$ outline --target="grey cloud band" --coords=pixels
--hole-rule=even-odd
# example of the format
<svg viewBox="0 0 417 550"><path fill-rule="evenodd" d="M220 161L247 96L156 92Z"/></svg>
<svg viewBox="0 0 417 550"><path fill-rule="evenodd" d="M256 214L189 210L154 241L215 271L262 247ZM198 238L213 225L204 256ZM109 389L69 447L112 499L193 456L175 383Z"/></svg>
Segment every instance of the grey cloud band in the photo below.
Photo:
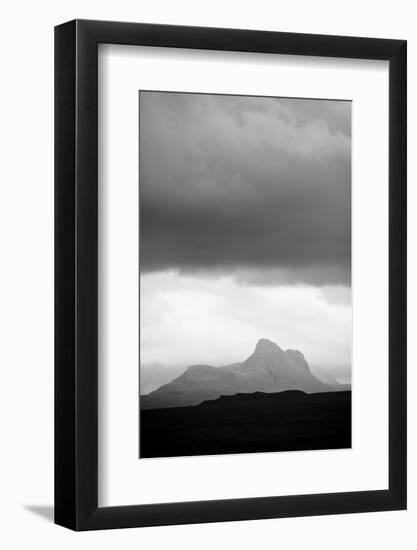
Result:
<svg viewBox="0 0 417 550"><path fill-rule="evenodd" d="M141 270L145 272L175 269L182 271L213 271L236 274L243 283L256 281L262 284L302 282L319 286L327 284L350 285L351 233L351 149L350 128L351 106L349 102L150 92L140 92L140 246Z"/></svg>

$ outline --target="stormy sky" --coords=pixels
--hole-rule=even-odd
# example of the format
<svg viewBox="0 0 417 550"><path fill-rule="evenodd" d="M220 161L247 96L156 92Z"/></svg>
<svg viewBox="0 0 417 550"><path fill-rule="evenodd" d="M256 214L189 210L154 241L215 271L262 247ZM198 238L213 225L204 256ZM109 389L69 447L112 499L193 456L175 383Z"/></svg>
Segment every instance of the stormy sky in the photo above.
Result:
<svg viewBox="0 0 417 550"><path fill-rule="evenodd" d="M270 337L283 347L295 347L310 354L310 362L346 367L350 360L351 168L351 102L340 101L153 92L142 92L140 96L139 139L140 173L141 360L144 365L178 365L195 362L218 364L231 359L242 360L251 352L257 338ZM241 313L250 305L253 317Z"/></svg>

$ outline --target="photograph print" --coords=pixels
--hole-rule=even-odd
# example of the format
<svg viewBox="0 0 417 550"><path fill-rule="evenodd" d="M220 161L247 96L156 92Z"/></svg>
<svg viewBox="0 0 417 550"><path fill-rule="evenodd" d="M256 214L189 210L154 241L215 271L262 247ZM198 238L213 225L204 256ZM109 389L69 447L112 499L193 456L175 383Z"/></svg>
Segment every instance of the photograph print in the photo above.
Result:
<svg viewBox="0 0 417 550"><path fill-rule="evenodd" d="M351 447L351 349L352 325L351 284L351 102L347 100L294 98L151 91L139 91L139 233L140 310L139 421L139 459L240 453L327 450Z"/></svg>

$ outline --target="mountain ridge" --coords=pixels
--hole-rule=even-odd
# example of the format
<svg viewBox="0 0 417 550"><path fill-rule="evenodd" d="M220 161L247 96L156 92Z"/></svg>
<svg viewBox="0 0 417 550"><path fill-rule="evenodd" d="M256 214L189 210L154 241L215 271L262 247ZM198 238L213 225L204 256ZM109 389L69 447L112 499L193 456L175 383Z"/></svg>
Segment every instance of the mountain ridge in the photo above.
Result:
<svg viewBox="0 0 417 550"><path fill-rule="evenodd" d="M313 393L335 391L345 389L342 385L338 386L324 383L312 374L309 365L302 352L292 349L284 350L274 342L262 337L257 343L253 352L247 359L240 363L216 367L204 364L197 364L191 365L182 373L173 380L146 395L140 397L140 409L166 408L198 405L204 401L217 399L222 395L234 395L240 393L252 393L257 392L272 393L293 390L298 390L307 393Z"/></svg>

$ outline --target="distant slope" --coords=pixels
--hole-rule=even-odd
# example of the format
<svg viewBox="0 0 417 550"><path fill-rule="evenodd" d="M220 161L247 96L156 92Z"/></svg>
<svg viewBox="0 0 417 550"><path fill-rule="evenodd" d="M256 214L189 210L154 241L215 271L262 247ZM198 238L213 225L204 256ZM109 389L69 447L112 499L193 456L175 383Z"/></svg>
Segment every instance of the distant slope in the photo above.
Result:
<svg viewBox="0 0 417 550"><path fill-rule="evenodd" d="M341 389L324 383L312 374L308 364L302 353L296 350L284 350L272 341L265 339L260 339L250 357L241 363L220 367L215 367L207 365L192 365L183 373L172 381L147 395L141 396L140 405L142 409L176 407L196 405L204 401L215 399L223 395L231 395L239 393L265 392L270 393L291 390L299 390L307 393L326 392Z"/></svg>
<svg viewBox="0 0 417 550"><path fill-rule="evenodd" d="M315 365L312 369L313 374L324 383L338 388L342 391L351 389L351 384L347 381L343 382L336 376L330 372L328 368L320 367ZM344 380L347 376L343 373L340 373L341 379Z"/></svg>
<svg viewBox="0 0 417 550"><path fill-rule="evenodd" d="M207 401L197 406L146 410L141 410L140 421L140 458L172 456L211 455L219 454L346 448L351 447L351 392L332 392L308 394L298 391L286 391L278 393L246 393L229 396L222 396L212 401Z"/></svg>
<svg viewBox="0 0 417 550"><path fill-rule="evenodd" d="M145 365L141 364L140 371L140 395L148 394L151 392L168 383L181 374L186 370L186 366L181 367L179 366L168 366L158 363L149 363Z"/></svg>
<svg viewBox="0 0 417 550"><path fill-rule="evenodd" d="M140 396L141 408L157 408L196 405L206 400L215 398L223 394L234 394L241 391L246 391L247 387L244 382L240 380L239 376L225 369L215 367L206 365L194 365L189 367L185 372L169 383L145 396Z"/></svg>

